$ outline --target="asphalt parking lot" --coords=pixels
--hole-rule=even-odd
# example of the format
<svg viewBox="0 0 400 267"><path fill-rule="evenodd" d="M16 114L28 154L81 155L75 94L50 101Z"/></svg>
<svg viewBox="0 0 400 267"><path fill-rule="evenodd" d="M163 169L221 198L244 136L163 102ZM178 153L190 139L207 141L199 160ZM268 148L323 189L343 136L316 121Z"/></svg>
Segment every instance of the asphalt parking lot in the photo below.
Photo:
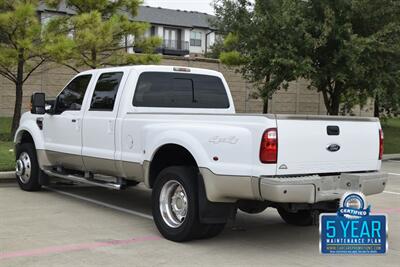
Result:
<svg viewBox="0 0 400 267"><path fill-rule="evenodd" d="M30 193L21 191L15 183L0 183L0 266L180 266L246 266L250 265L267 266L391 266L400 263L400 161L385 161L382 169L390 173L389 183L384 193L366 198L372 206L372 211L388 213L389 220L389 250L386 256L321 256L318 251L319 241L318 227L296 227L285 224L274 209L269 209L258 215L238 213L237 220L228 224L223 233L214 239L193 241L188 243L174 243L166 240L161 237L152 221L150 207L151 192L140 186L121 192L86 186L55 185L40 192Z"/></svg>

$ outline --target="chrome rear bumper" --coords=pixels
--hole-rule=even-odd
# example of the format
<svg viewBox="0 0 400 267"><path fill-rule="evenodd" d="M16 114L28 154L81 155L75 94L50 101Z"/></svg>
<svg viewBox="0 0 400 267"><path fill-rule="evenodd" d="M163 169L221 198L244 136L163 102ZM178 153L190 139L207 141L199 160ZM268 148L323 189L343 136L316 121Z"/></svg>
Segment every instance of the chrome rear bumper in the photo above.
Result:
<svg viewBox="0 0 400 267"><path fill-rule="evenodd" d="M262 200L283 203L313 203L338 199L346 192L351 191L360 191L366 195L370 195L380 193L384 190L388 177L387 173L377 172L370 172L366 173L346 173L334 176L321 176L317 175L290 177L260 177L260 192Z"/></svg>

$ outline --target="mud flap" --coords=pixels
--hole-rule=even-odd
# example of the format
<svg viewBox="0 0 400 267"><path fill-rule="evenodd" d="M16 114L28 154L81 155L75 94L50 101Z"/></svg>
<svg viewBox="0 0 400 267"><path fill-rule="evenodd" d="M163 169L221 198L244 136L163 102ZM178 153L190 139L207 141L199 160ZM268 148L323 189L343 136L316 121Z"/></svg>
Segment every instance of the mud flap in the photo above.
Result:
<svg viewBox="0 0 400 267"><path fill-rule="evenodd" d="M198 180L198 198L199 218L201 223L210 224L219 224L226 223L229 219L233 219L235 217L237 208L235 203L211 202L207 199L204 182L202 177L199 173Z"/></svg>

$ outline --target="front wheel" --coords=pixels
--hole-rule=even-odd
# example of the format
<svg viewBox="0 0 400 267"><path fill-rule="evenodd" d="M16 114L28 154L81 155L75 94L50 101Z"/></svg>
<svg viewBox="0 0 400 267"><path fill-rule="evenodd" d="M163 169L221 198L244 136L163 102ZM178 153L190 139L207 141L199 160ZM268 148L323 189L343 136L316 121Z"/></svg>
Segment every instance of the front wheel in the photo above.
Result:
<svg viewBox="0 0 400 267"><path fill-rule="evenodd" d="M34 145L30 143L23 143L18 145L16 151L16 178L19 185L22 190L29 191L37 191L41 189L41 185L39 183L40 170L39 165L37 160L36 151Z"/></svg>

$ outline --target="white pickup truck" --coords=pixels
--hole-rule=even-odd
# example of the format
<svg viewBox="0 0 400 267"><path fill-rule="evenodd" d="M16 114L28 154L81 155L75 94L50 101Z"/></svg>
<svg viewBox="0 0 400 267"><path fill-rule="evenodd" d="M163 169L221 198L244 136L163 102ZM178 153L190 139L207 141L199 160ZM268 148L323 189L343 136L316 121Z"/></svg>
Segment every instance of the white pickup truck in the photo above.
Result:
<svg viewBox="0 0 400 267"><path fill-rule="evenodd" d="M268 207L276 208L285 222L297 225L312 225L320 212L336 209L338 200L346 191L360 191L367 195L383 192L388 176L380 171L383 148L383 134L378 120L374 118L323 116L307 116L263 114L236 114L232 97L222 73L203 69L166 66L127 66L86 71L76 75L53 101L46 101L43 93L32 94L32 110L23 115L15 136L16 152L16 177L22 190L34 191L49 183L49 177L56 177L77 182L117 189L122 189L143 182L148 188L152 188L152 210L155 224L163 236L174 241L186 241L191 239L212 237L221 232L228 219L234 218L237 209L250 213L260 213Z"/></svg>

